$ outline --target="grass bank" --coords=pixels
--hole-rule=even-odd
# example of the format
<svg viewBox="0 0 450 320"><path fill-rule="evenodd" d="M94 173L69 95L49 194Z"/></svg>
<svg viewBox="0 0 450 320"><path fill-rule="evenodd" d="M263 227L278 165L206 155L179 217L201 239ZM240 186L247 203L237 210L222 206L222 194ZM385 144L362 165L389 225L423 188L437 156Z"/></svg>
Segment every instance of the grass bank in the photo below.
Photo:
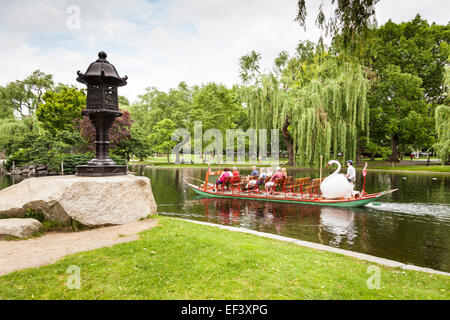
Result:
<svg viewBox="0 0 450 320"><path fill-rule="evenodd" d="M142 233L140 240L70 256L53 265L20 271L0 277L0 299L449 299L450 277L380 266L381 289L367 289L368 267L373 264L329 252L324 252L257 236L233 232L164 217L158 217L160 226ZM69 290L66 285L71 274L65 273L71 264L80 267L81 288Z"/></svg>

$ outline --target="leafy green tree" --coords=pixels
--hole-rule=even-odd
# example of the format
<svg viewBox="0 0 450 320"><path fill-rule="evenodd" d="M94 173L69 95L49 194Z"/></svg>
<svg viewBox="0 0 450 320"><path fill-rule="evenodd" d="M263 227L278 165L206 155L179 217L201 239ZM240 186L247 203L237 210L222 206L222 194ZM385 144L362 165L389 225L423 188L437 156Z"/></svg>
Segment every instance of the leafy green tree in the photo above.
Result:
<svg viewBox="0 0 450 320"><path fill-rule="evenodd" d="M332 149L334 155L341 151L345 156L354 157L357 151L358 131L367 132L368 114L368 108L366 100L366 94L368 90L368 82L361 67L357 65L339 61L336 57L331 55L320 45L316 46L309 42L300 42L293 57L289 58L284 51L275 61L275 65L272 71L261 76L256 75L253 86L247 86L247 103L252 127L256 129L263 128L269 129L276 128L280 129L288 153L289 165L298 164L306 166L312 166L317 165L321 154L328 160ZM252 59L253 54L240 59ZM246 74L244 69L240 74ZM246 65L241 63L241 67Z"/></svg>
<svg viewBox="0 0 450 320"><path fill-rule="evenodd" d="M159 153L167 153L167 160L170 164L170 156L172 148L176 145L176 142L171 140L172 134L177 127L176 123L169 119L163 119L157 123L152 132L149 136L149 140L153 150Z"/></svg>
<svg viewBox="0 0 450 320"><path fill-rule="evenodd" d="M130 101L124 96L120 96L120 95L118 96L119 108L122 110L124 110L128 111L129 105L130 107Z"/></svg>
<svg viewBox="0 0 450 320"><path fill-rule="evenodd" d="M117 145L115 149L112 150L113 154L120 156L130 161L132 155L137 157L142 161L151 154L150 146L147 139L137 138L134 136L123 140Z"/></svg>
<svg viewBox="0 0 450 320"><path fill-rule="evenodd" d="M46 90L52 89L53 83L53 75L42 73L40 70L36 70L24 80L18 80L8 84L0 90L0 103L4 108L7 107L15 111L22 118L29 117L33 117L36 110L41 101L42 97Z"/></svg>
<svg viewBox="0 0 450 320"><path fill-rule="evenodd" d="M190 132L190 136L193 136L194 126L195 121L201 121L203 130L207 130L213 128L218 129L224 133L226 129L231 129L239 127L245 128L248 124L246 113L241 103L241 93L239 87L236 86L230 89L221 84L209 83L202 86L189 87L182 81L177 88L170 89L168 92L162 92L155 88L148 88L145 94L140 96L140 100L129 108L131 116L134 121L132 131L142 137L147 137L154 132L156 125L161 121L165 119L169 119L175 124L177 129L186 129ZM144 147L148 145L148 141L139 138L140 142ZM192 140L186 138L180 148L187 143L192 143ZM145 150L143 155L148 154Z"/></svg>
<svg viewBox="0 0 450 320"><path fill-rule="evenodd" d="M320 28L325 31L325 35L330 35L334 38L335 46L339 47L339 51L347 51L351 53L355 53L365 46L362 45L370 27L376 23L375 16L375 6L380 0L330 0L330 6L334 9L332 14L327 16L322 3L319 8L318 14L316 18L316 25ZM306 29L306 19L307 13L306 0L298 0L296 20L300 25Z"/></svg>
<svg viewBox="0 0 450 320"><path fill-rule="evenodd" d="M446 67L444 86L446 91L444 105L441 105L436 108L435 116L436 126L437 140L433 147L435 150L442 163L446 164L450 164L450 67Z"/></svg>
<svg viewBox="0 0 450 320"><path fill-rule="evenodd" d="M0 119L0 150L4 150L7 156L11 155L19 149L24 141L24 137L30 132L30 127L31 119L25 118L27 119L19 120L12 118L6 119Z"/></svg>
<svg viewBox="0 0 450 320"><path fill-rule="evenodd" d="M440 159L443 164L450 164L450 106L445 105L441 105L436 108L435 118L436 122L437 142L433 146L436 151L437 155Z"/></svg>
<svg viewBox="0 0 450 320"><path fill-rule="evenodd" d="M5 119L10 119L14 118L14 113L12 108L6 103L2 100L1 101L2 92L4 89L4 88L0 86L0 120Z"/></svg>
<svg viewBox="0 0 450 320"><path fill-rule="evenodd" d="M427 102L434 105L442 103L445 96L445 90L443 85L445 69L450 51L450 23L445 26L433 24L431 25L418 14L412 21L396 24L390 20L380 28L372 30L375 35L373 46L368 52L370 64L375 71L382 73L384 69L390 65L395 65L399 66L402 72L411 74L420 77L422 81L423 94Z"/></svg>
<svg viewBox="0 0 450 320"><path fill-rule="evenodd" d="M189 111L192 101L192 90L182 81L177 88L170 89L167 93L159 90L153 87L147 88L145 93L139 96L139 101L130 106L130 113L135 123L133 124L144 129L144 131L150 134L154 126L160 121L169 117L179 128L183 128L187 127L190 120L189 115Z"/></svg>
<svg viewBox="0 0 450 320"><path fill-rule="evenodd" d="M298 43L294 56L290 58L286 51L282 51L275 60L274 67L272 71L267 74L260 73L260 54L253 51L249 54L241 57L239 62L241 79L246 86L243 88L244 96L244 100L248 109L251 127L255 129L264 129L281 128L284 145L286 146L288 155L288 164L293 166L295 153L294 146L294 139L290 129L292 120L290 112L284 114L284 118L279 117L283 111L290 106L283 102L288 100L281 98L291 91L293 87L297 87L309 79L307 74L311 63L315 54L315 47L312 42L307 41Z"/></svg>
<svg viewBox="0 0 450 320"><path fill-rule="evenodd" d="M425 101L422 87L421 89L422 80L417 76L410 74L401 72L400 67L391 65L387 67L381 75L381 79L373 93L371 99L377 103L379 115L376 125L387 139L390 143L391 150L390 161L399 162L399 146L406 144L413 144L417 146L423 146L431 143L433 138L430 134L430 131L433 126L433 122L428 116L428 105Z"/></svg>
<svg viewBox="0 0 450 320"><path fill-rule="evenodd" d="M59 131L55 136L46 131L36 132L38 131L29 131L19 136L12 147L12 151L9 156L6 166L8 168L12 165L12 161L15 161L17 165L26 164L42 164L49 165L51 170L58 171L60 167L60 163L67 154L77 152L83 141L81 137L78 133L69 131Z"/></svg>
<svg viewBox="0 0 450 320"><path fill-rule="evenodd" d="M81 112L86 103L86 96L83 90L80 90L72 86L72 87L61 85L53 91L47 91L42 97L43 103L40 104L36 112L37 118L43 128L53 134L59 131L65 130L74 131L75 119L81 119Z"/></svg>
<svg viewBox="0 0 450 320"><path fill-rule="evenodd" d="M243 124L243 118L245 114L240 103L237 88L229 89L222 84L209 83L201 87L194 87L192 105L190 106L189 115L190 121L189 125L193 127L193 121L202 121L203 130L211 129L212 128L217 129L224 133L226 129L235 129L239 124Z"/></svg>

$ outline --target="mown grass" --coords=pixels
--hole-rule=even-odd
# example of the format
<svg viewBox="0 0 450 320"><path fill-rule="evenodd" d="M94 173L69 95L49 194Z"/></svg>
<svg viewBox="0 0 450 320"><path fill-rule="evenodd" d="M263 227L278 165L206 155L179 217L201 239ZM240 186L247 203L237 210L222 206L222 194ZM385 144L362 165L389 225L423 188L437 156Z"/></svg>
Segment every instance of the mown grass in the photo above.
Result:
<svg viewBox="0 0 450 320"><path fill-rule="evenodd" d="M274 240L194 224L165 217L159 217L159 226L142 233L141 240L69 256L54 265L20 271L0 277L0 299L449 299L449 277L380 266L381 289L368 289L366 282L370 274L366 270L373 264L332 253L324 252ZM71 275L65 272L71 264L81 268L81 289L68 289L66 283Z"/></svg>

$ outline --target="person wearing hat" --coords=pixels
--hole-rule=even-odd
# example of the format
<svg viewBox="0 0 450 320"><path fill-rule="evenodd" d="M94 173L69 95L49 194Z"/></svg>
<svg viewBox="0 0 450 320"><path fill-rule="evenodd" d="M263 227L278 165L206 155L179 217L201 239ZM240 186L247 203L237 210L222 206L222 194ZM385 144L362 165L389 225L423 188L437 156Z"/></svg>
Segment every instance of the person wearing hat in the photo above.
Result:
<svg viewBox="0 0 450 320"><path fill-rule="evenodd" d="M350 183L351 184L353 185L356 180L356 171L354 167L353 166L353 161L348 159L347 164L348 167L346 177Z"/></svg>

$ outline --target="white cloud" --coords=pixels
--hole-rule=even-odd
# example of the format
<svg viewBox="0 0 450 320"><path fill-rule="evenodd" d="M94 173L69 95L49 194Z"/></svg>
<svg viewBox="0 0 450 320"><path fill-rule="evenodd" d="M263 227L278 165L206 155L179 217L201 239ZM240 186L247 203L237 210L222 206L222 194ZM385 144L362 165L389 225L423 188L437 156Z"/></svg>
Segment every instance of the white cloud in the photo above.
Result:
<svg viewBox="0 0 450 320"><path fill-rule="evenodd" d="M248 0L244 1L232 0L223 1L213 0L179 0L152 2L141 0L124 1L110 0L106 6L104 1L78 0L53 0L34 2L20 0L12 2L0 2L0 73L0 84L23 78L36 69L55 75L55 81L76 84L76 70L84 71L91 62L95 60L98 51L105 50L108 54L108 58L117 68L120 75L129 75L128 85L120 89L120 93L134 100L146 87L153 86L166 90L184 81L191 85L213 81L231 85L238 82L238 58L252 50L262 53L262 67L270 67L274 58L282 50L293 51L299 40L317 40L320 34L314 23L319 1L308 1L307 32L294 23L297 0ZM382 24L391 16L394 21L409 20L418 12L431 21L435 15L440 23L448 10L429 1L424 8L424 1L381 1L377 8L377 19ZM67 28L68 15L65 11L69 5L79 5L81 12L81 30L71 30Z"/></svg>

